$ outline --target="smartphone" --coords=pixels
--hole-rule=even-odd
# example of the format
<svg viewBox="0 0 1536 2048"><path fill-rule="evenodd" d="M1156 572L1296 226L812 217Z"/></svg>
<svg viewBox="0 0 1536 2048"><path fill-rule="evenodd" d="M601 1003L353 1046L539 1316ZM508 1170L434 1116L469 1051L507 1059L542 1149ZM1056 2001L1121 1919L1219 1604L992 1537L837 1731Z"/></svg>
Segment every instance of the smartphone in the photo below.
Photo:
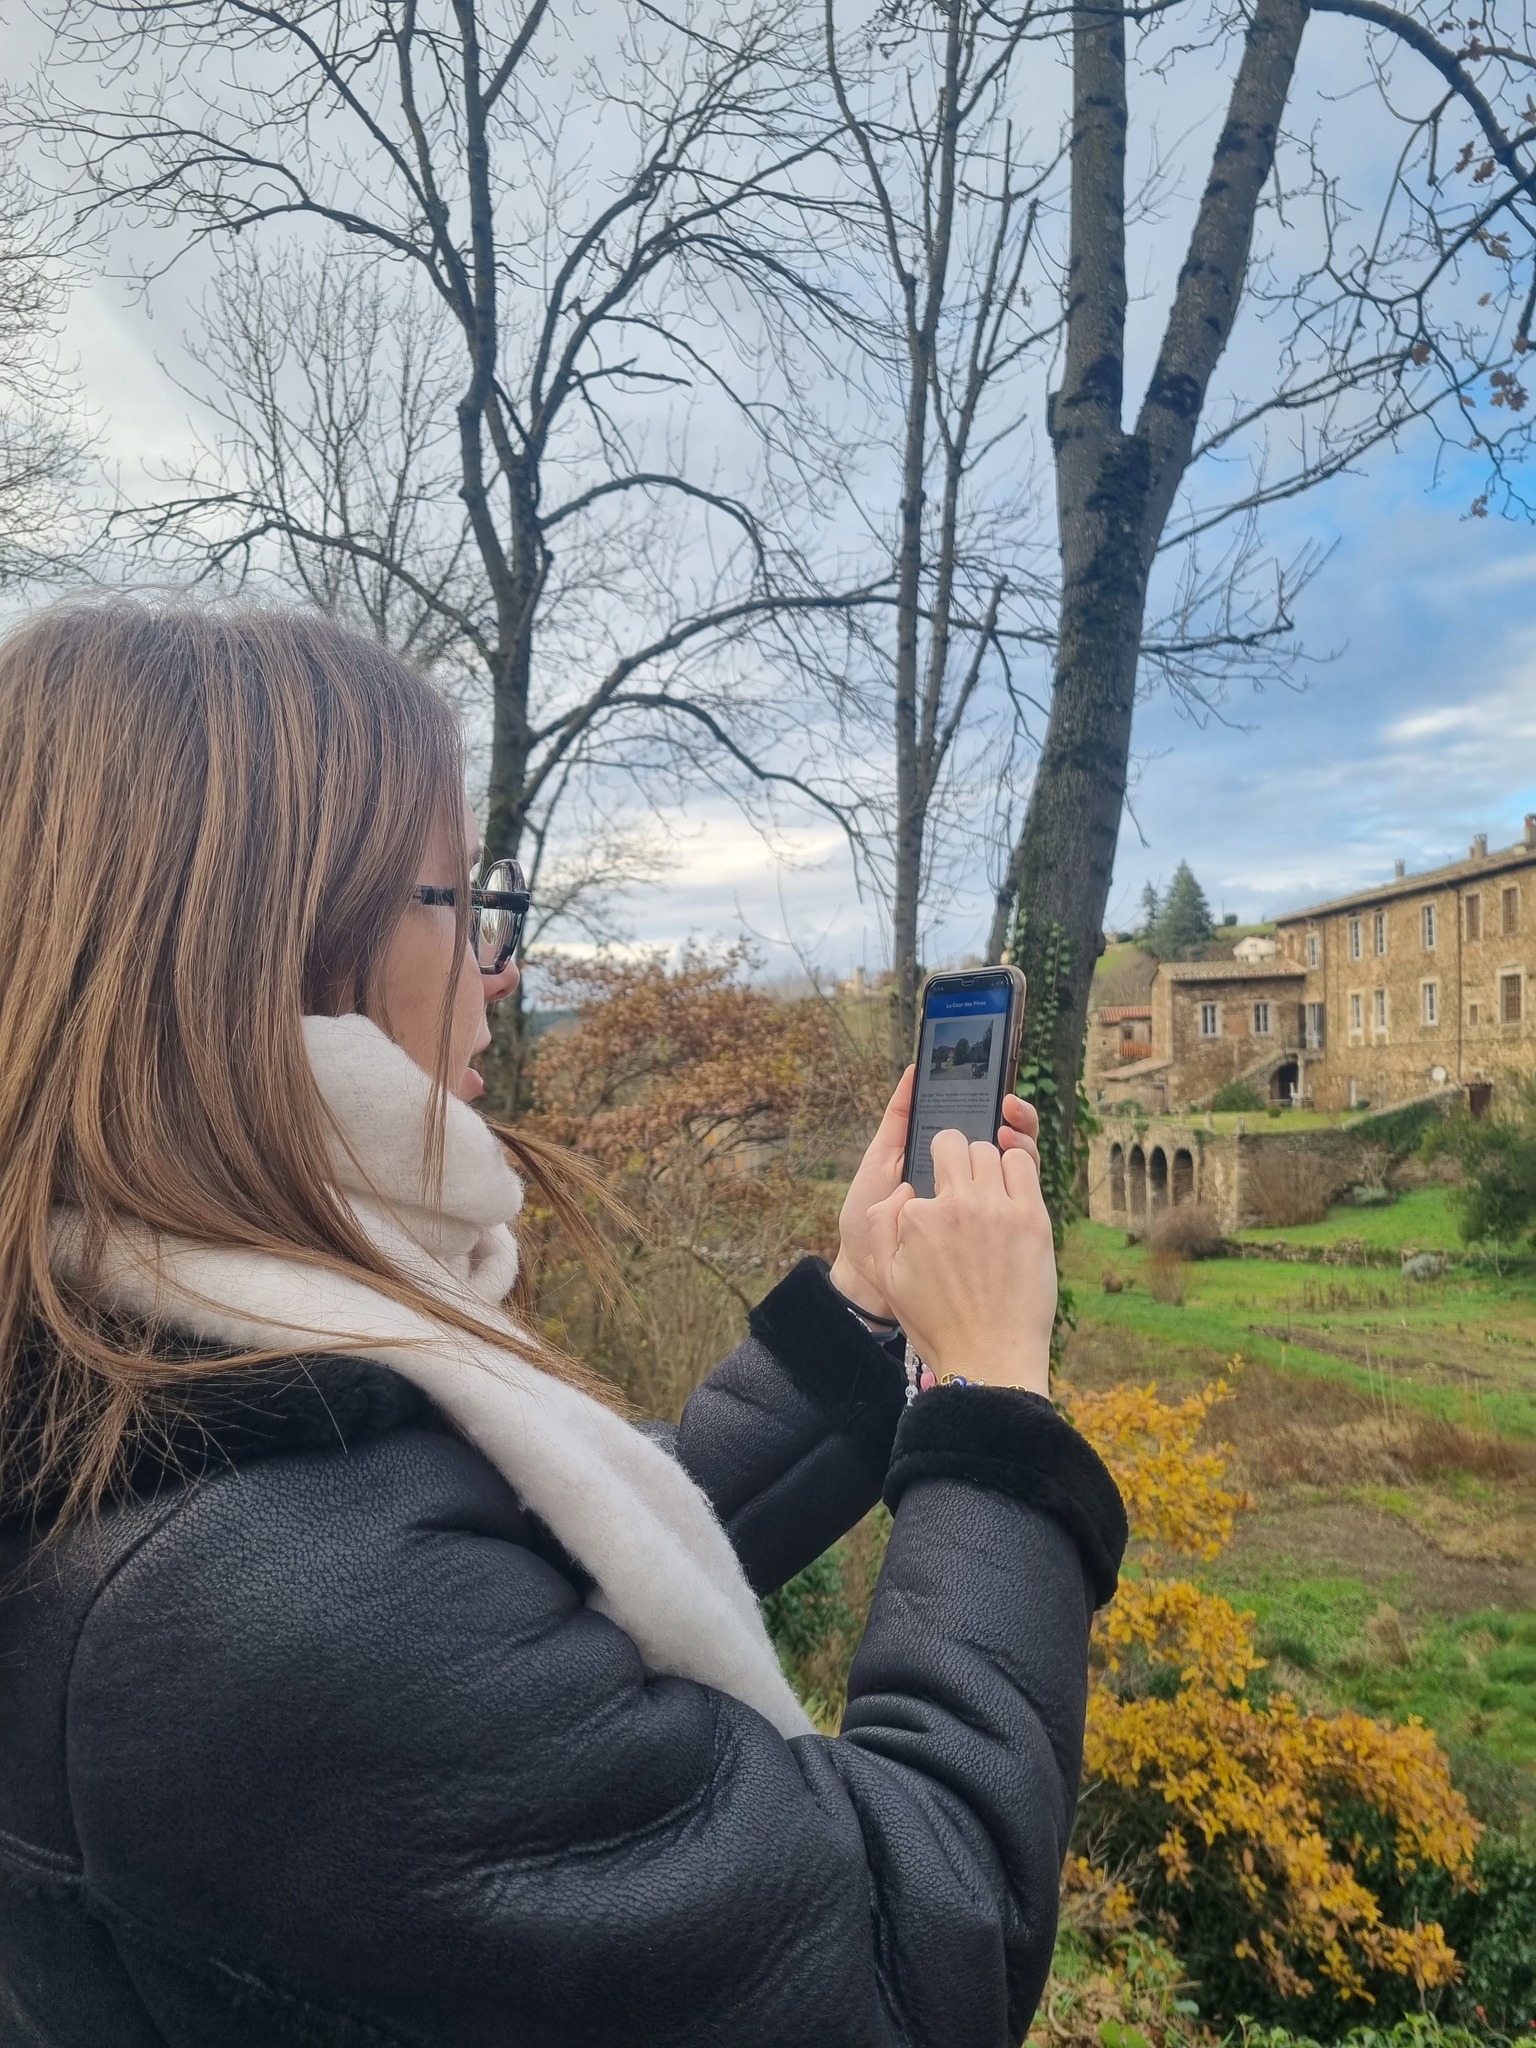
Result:
<svg viewBox="0 0 1536 2048"><path fill-rule="evenodd" d="M1020 969L1000 966L935 974L925 984L917 1036L916 1071L903 1176L922 1198L934 1195L931 1141L939 1130L957 1128L971 1141L997 1142L1003 1097L1014 1088L1023 1026L1026 980Z"/></svg>

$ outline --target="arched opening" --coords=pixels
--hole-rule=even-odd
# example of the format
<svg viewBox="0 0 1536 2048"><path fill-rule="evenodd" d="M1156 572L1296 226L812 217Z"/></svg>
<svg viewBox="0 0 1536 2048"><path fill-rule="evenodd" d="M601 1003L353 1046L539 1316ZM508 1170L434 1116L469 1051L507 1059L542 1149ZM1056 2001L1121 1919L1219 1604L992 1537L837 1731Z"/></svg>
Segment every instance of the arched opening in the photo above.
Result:
<svg viewBox="0 0 1536 2048"><path fill-rule="evenodd" d="M1271 1079L1270 1090L1271 1099L1284 1102L1290 1101L1299 1089L1299 1065L1295 1060L1289 1060L1278 1064Z"/></svg>
<svg viewBox="0 0 1536 2048"><path fill-rule="evenodd" d="M1180 1148L1175 1151L1172 1166L1172 1199L1175 1207L1193 1200L1194 1192L1194 1170L1192 1152L1186 1148Z"/></svg>
<svg viewBox="0 0 1536 2048"><path fill-rule="evenodd" d="M1118 1141L1110 1147L1109 1163L1110 1197L1112 1211L1117 1214L1124 1214L1126 1209L1126 1182L1124 1148Z"/></svg>
<svg viewBox="0 0 1536 2048"><path fill-rule="evenodd" d="M1149 1166L1149 1193L1151 1210L1155 1214L1166 1206L1168 1195L1168 1157L1161 1147L1155 1147L1150 1155Z"/></svg>
<svg viewBox="0 0 1536 2048"><path fill-rule="evenodd" d="M1145 1155L1140 1145L1134 1145L1129 1154L1129 1213L1132 1221L1144 1221L1147 1210Z"/></svg>

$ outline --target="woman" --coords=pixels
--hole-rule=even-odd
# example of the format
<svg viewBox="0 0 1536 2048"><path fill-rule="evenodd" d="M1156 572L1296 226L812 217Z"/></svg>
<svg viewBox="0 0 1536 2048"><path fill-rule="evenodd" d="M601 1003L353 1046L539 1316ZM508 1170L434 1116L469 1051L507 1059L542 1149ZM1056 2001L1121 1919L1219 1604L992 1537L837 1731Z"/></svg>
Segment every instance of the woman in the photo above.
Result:
<svg viewBox="0 0 1536 2048"><path fill-rule="evenodd" d="M307 615L194 613L119 602L34 619L0 653L0 2042L79 2048L286 2043L736 2048L1015 2044L1044 1982L1079 1768L1090 1612L1112 1592L1125 1524L1109 1475L1045 1400L1055 1278L1028 1108L1011 1100L1001 1148L937 1139L935 1200L898 1187L907 1093L899 1088L849 1194L836 1264L802 1263L753 1312L750 1336L692 1397L676 1430L633 1427L594 1378L542 1344L502 1306L515 1279L519 1178L470 1099L490 1002L511 992L522 897L474 902L457 730L434 693L386 652ZM755 1605L885 1494L896 1519L838 1738L815 1735L779 1673ZM897 1323L944 1384L905 1404Z"/></svg>

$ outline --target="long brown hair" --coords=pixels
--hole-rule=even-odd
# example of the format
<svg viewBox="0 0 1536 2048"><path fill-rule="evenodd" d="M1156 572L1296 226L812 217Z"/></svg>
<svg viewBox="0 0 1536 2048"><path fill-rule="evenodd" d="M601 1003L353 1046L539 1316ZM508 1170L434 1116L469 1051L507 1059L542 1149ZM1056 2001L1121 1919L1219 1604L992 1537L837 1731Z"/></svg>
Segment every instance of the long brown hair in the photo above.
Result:
<svg viewBox="0 0 1536 2048"><path fill-rule="evenodd" d="M316 615L286 610L213 610L119 599L39 614L0 643L0 1509L61 1490L70 1509L99 1502L157 1401L180 1377L210 1372L207 1358L176 1362L150 1331L125 1326L49 1270L49 1214L60 1200L79 1206L91 1245L122 1215L181 1238L281 1254L355 1278L437 1319L504 1343L494 1329L457 1316L391 1266L360 1230L331 1182L328 1119L304 1048L302 1016L376 1010L375 970L408 902L433 822L457 815L462 785L462 739L451 711L420 676L386 650ZM554 1152L517 1145L519 1162L568 1221L580 1211ZM608 1383L531 1338L545 1367L612 1400ZM436 1082L440 1133L452 1012L446 992ZM249 1367L283 1354L247 1351L221 1364ZM458 889L459 944L467 942L467 888Z"/></svg>

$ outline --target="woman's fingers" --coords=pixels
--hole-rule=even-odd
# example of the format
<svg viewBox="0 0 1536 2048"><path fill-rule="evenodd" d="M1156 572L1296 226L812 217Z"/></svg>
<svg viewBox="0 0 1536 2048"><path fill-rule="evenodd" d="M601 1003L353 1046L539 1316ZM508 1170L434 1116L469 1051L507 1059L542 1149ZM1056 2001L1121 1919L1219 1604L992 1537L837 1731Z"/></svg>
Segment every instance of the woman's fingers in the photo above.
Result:
<svg viewBox="0 0 1536 2048"><path fill-rule="evenodd" d="M882 1140L893 1137L904 1143L916 1068L909 1065L902 1075L889 1099L877 1131L877 1137Z"/></svg>
<svg viewBox="0 0 1536 2048"><path fill-rule="evenodd" d="M1000 1168L1006 1191L1012 1200L1033 1194L1038 1187L1040 1166L1037 1149L1031 1140L1021 1138L1018 1144L1000 1154Z"/></svg>
<svg viewBox="0 0 1536 2048"><path fill-rule="evenodd" d="M931 1142L931 1148L936 1196L970 1183L973 1178L970 1143L961 1131L947 1127L936 1133Z"/></svg>
<svg viewBox="0 0 1536 2048"><path fill-rule="evenodd" d="M1034 1162L1035 1170L1039 1172L1040 1162L1039 1150L1035 1139L1022 1133L1010 1131L1006 1133L1000 1144L1000 1151L1005 1158L1011 1153L1017 1151L1025 1154Z"/></svg>
<svg viewBox="0 0 1536 2048"><path fill-rule="evenodd" d="M915 1067L909 1066L903 1074L890 1098L867 1153L879 1156L894 1154L899 1157L904 1154L915 1072Z"/></svg>
<svg viewBox="0 0 1536 2048"><path fill-rule="evenodd" d="M916 1199L914 1189L903 1181L890 1196L871 1206L868 1212L868 1236L871 1254L877 1275L887 1274L896 1254L899 1242L901 1213L910 1201Z"/></svg>
<svg viewBox="0 0 1536 2048"><path fill-rule="evenodd" d="M1034 1105L1021 1099L1016 1093L1009 1093L1004 1099L1002 1106L1003 1122L999 1132L999 1146L1005 1150L1022 1137L1037 1142L1039 1134L1039 1117Z"/></svg>
<svg viewBox="0 0 1536 2048"><path fill-rule="evenodd" d="M1003 1186L1000 1149L995 1145L985 1141L974 1141L969 1145L971 1176L974 1186L988 1191Z"/></svg>

